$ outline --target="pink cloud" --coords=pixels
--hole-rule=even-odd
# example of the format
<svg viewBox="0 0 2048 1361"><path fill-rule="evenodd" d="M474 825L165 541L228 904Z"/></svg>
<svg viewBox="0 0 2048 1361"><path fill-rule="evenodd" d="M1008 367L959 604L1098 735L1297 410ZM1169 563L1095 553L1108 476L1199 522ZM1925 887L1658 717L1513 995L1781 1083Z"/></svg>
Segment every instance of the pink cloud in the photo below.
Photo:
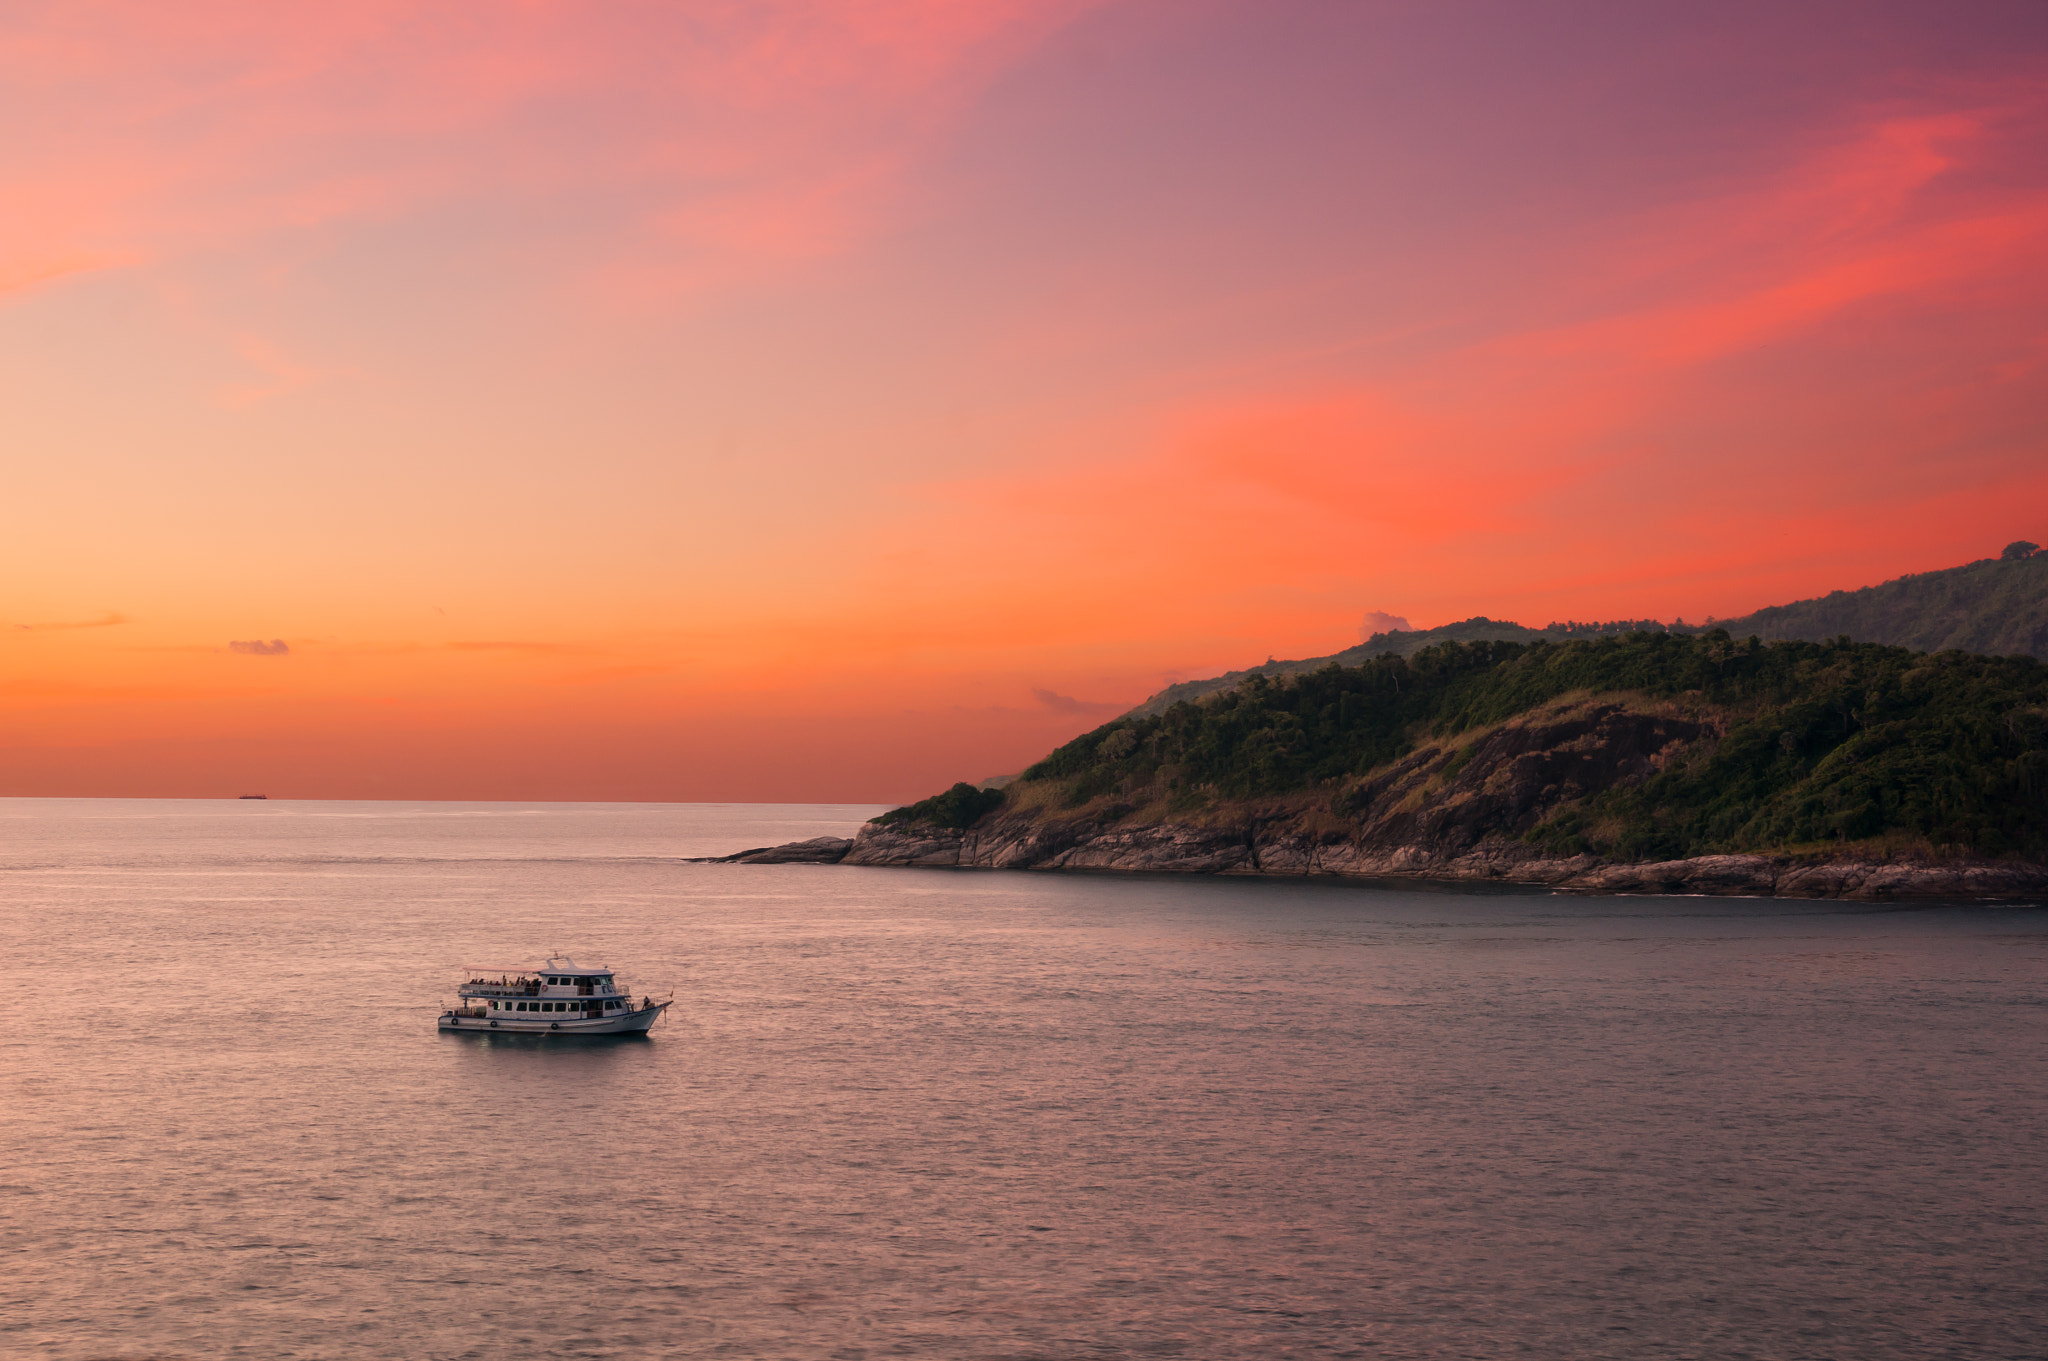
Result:
<svg viewBox="0 0 2048 1361"><path fill-rule="evenodd" d="M692 279L749 261L833 250L871 213L893 170L992 71L1094 1L952 0L757 0L743 4L375 3L307 9L225 0L169 8L123 0L87 0L19 16L0 43L0 79L15 93L14 134L0 154L10 222L0 237L0 285L87 263L155 258L276 231L385 218L485 194L519 217L570 197L603 205L612 254L630 248L643 272L682 252Z"/></svg>
<svg viewBox="0 0 2048 1361"><path fill-rule="evenodd" d="M1556 263L1570 289L1539 282L1531 294L1565 316L1378 367L1349 382L1184 406L1162 413L1146 446L937 485L931 494L959 512L960 590L1051 598L1078 586L1047 563L1086 564L1101 598L1247 599L1260 584L1354 582L1416 602L1454 597L1453 611L1500 609L1515 593L1546 592L1559 610L1734 612L1789 595L1821 537L1850 558L1874 537L1936 546L2012 494L2036 494L2039 449L2006 434L2048 332L2048 191L2031 176L2000 176L2025 152L2002 133L2038 102L2028 93L2007 106L1916 118L1881 117L1742 194L1708 197L1649 219L1602 224ZM1928 384L1929 343L1959 372L1949 387ZM1743 599L1701 595L1745 561ZM1191 614L1170 603L1147 616L1171 629ZM924 560L904 564L899 590L930 568ZM1583 316L1587 298L1610 300L1604 315ZM1965 326L1970 350L1939 338ZM1821 501L1837 512L1818 520L1806 508Z"/></svg>

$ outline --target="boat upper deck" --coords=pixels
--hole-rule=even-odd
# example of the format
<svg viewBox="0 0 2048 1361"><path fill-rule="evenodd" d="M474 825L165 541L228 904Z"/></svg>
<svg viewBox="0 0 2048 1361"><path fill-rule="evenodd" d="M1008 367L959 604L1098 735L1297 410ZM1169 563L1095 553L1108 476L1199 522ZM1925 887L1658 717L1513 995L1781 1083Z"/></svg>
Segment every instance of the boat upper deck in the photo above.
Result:
<svg viewBox="0 0 2048 1361"><path fill-rule="evenodd" d="M607 968L584 967L565 957L550 957L541 969L530 971L506 971L495 978L485 975L475 976L457 988L458 995L473 998L513 997L522 998L564 998L619 995L614 972Z"/></svg>

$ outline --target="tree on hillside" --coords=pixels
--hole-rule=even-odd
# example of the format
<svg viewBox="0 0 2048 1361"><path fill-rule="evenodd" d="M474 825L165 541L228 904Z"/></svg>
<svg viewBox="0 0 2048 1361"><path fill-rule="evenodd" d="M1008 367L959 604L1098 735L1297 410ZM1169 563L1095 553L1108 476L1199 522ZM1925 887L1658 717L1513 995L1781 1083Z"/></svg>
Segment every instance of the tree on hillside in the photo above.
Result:
<svg viewBox="0 0 2048 1361"><path fill-rule="evenodd" d="M2021 540L2007 545L2000 555L2002 560L2015 561L2030 557L2040 550L2038 545L2029 541Z"/></svg>
<svg viewBox="0 0 2048 1361"><path fill-rule="evenodd" d="M965 829L1002 804L1004 796L1000 790L983 790L959 781L947 791L905 807L901 807L870 820L876 824L888 826L926 824L942 828Z"/></svg>

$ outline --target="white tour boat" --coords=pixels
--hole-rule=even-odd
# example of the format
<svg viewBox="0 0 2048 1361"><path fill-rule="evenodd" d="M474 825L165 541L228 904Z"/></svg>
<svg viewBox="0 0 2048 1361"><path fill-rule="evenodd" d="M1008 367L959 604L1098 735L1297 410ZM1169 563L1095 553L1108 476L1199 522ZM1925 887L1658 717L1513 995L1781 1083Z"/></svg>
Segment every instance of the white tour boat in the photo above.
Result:
<svg viewBox="0 0 2048 1361"><path fill-rule="evenodd" d="M439 1029L446 1031L595 1035L647 1032L672 1003L672 999L657 1002L649 995L635 1005L629 990L620 991L612 969L583 967L567 956L549 956L542 967L532 970L505 970L498 977L474 976L456 990L463 1001L439 1017Z"/></svg>

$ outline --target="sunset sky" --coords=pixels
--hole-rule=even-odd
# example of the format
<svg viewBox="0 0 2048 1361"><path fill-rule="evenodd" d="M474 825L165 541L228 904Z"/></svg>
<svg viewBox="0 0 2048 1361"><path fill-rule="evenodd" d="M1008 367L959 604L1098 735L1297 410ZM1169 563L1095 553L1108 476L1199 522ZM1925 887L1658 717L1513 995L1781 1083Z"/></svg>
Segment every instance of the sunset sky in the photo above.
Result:
<svg viewBox="0 0 2048 1361"><path fill-rule="evenodd" d="M666 4L364 0L324 8L224 0L8 4L0 32L1 794L676 800L898 800L1017 768L1173 680L1352 645L1369 610L1413 620L1722 616L2048 541L2048 13L2038 1L1659 4L1340 0L671 0Z"/></svg>

